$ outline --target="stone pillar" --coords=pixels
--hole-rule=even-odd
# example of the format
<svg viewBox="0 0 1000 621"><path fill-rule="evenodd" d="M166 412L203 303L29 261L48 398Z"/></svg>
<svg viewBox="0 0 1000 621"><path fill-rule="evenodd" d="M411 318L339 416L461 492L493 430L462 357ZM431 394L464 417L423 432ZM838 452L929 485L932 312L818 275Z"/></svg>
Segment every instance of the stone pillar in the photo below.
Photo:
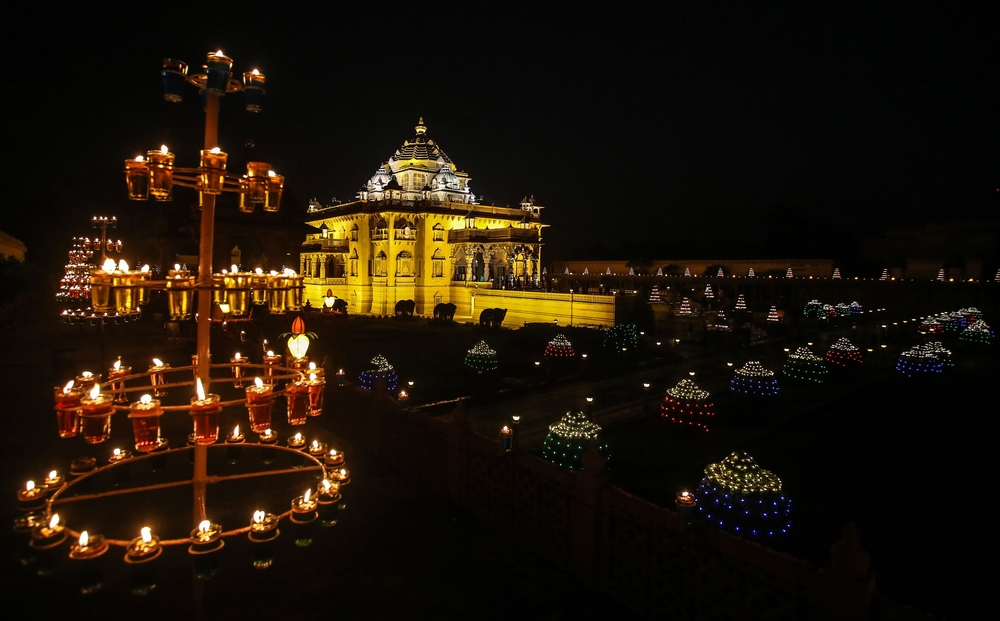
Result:
<svg viewBox="0 0 1000 621"><path fill-rule="evenodd" d="M319 255L319 278L323 279L327 278L326 269L327 263L327 259L326 255Z"/></svg>

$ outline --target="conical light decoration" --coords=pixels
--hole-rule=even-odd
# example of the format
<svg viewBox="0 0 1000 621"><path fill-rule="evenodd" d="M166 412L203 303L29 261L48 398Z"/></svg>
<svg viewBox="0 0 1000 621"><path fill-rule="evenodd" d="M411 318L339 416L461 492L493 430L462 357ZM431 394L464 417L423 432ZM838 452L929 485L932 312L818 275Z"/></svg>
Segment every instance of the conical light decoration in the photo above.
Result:
<svg viewBox="0 0 1000 621"><path fill-rule="evenodd" d="M562 334L558 334L547 345L544 351L544 357L547 359L567 359L575 356L575 352L570 341Z"/></svg>
<svg viewBox="0 0 1000 621"><path fill-rule="evenodd" d="M668 390L661 408L661 415L674 423L691 426L709 432L708 421L715 416L714 404L710 399L710 393L699 388L692 379L684 378L676 386Z"/></svg>
<svg viewBox="0 0 1000 621"><path fill-rule="evenodd" d="M845 368L862 364L863 360L860 350L845 337L835 342L826 353L824 357L827 362Z"/></svg>
<svg viewBox="0 0 1000 621"><path fill-rule="evenodd" d="M781 480L771 472L760 468L751 456L744 452L734 452L719 463L710 464L705 470L703 478L696 493L700 515L709 524L746 537L767 537L787 533L791 527L790 516L791 501L783 493Z"/></svg>
<svg viewBox="0 0 1000 621"><path fill-rule="evenodd" d="M758 361L750 361L736 371L730 382L730 388L733 392L752 397L773 397L778 394L779 388L774 372L764 368Z"/></svg>
<svg viewBox="0 0 1000 621"><path fill-rule="evenodd" d="M580 469L582 465L581 459L590 442L598 439L598 435L601 430L600 426L588 420L587 416L581 410L573 410L566 413L559 422L550 425L548 434L543 445L543 458L559 467L573 469ZM609 456L608 445L600 445L599 449L606 460Z"/></svg>
<svg viewBox="0 0 1000 621"><path fill-rule="evenodd" d="M394 391L398 383L398 376L393 367L382 355L376 355L371 361L369 369L360 374L360 383L362 388L369 390L373 389L376 382L380 379L384 380L388 391Z"/></svg>
<svg viewBox="0 0 1000 621"><path fill-rule="evenodd" d="M497 354L495 350L491 349L485 341L479 341L474 347L467 352L464 361L465 366L474 370L480 373L494 371L498 368Z"/></svg>
<svg viewBox="0 0 1000 621"><path fill-rule="evenodd" d="M816 355L808 347L798 347L786 360L783 366L782 373L787 377L796 381L820 384L824 382L828 372L824 359Z"/></svg>

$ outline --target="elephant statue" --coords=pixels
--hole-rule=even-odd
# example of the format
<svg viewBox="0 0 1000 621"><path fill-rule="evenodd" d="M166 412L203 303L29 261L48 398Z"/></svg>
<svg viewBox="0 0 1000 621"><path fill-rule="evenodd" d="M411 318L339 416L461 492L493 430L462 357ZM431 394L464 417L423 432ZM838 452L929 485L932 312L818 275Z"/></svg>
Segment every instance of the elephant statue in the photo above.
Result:
<svg viewBox="0 0 1000 621"><path fill-rule="evenodd" d="M335 313L347 314L347 310L348 304L347 300L341 298L337 298L334 302L331 310Z"/></svg>
<svg viewBox="0 0 1000 621"><path fill-rule="evenodd" d="M480 326L483 327L499 328L502 324L508 309L494 308L483 309L480 315Z"/></svg>
<svg viewBox="0 0 1000 621"><path fill-rule="evenodd" d="M395 306L395 314L397 317L402 316L410 317L414 314L415 306L415 302L412 300L399 300Z"/></svg>
<svg viewBox="0 0 1000 621"><path fill-rule="evenodd" d="M454 315L456 311L456 305L452 303L439 303L434 308L434 319L441 321L453 321Z"/></svg>

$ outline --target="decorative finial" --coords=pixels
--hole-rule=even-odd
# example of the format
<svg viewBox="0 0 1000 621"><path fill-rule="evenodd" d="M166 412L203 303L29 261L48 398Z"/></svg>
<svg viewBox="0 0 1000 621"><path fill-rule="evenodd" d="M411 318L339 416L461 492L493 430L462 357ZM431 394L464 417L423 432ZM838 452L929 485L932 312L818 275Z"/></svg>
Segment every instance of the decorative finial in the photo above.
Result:
<svg viewBox="0 0 1000 621"><path fill-rule="evenodd" d="M417 135L422 135L426 133L426 126L424 125L424 121L422 117L419 117L419 121L417 126L415 128Z"/></svg>

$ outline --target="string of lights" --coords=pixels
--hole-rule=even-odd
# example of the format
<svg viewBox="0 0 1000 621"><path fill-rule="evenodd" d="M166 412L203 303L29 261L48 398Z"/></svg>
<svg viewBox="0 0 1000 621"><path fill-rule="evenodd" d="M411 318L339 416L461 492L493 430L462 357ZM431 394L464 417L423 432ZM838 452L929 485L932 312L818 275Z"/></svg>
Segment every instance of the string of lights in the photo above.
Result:
<svg viewBox="0 0 1000 621"><path fill-rule="evenodd" d="M601 430L600 426L590 421L581 410L571 410L564 415L561 420L549 426L549 431L543 444L543 458L561 468L576 469L582 468L582 456L588 447L591 440L597 440ZM610 455L608 446L599 444L598 448L603 456L608 459Z"/></svg>
<svg viewBox="0 0 1000 621"><path fill-rule="evenodd" d="M824 357L827 362L844 368L862 364L863 360L860 350L849 341L846 337L842 337L835 342L827 351Z"/></svg>
<svg viewBox="0 0 1000 621"><path fill-rule="evenodd" d="M744 366L736 370L734 375L730 382L730 391L752 397L772 397L777 396L779 389L778 382L773 371L766 369L757 361L748 361Z"/></svg>
<svg viewBox="0 0 1000 621"><path fill-rule="evenodd" d="M789 355L784 364L782 370L783 375L796 381L820 384L824 382L828 373L824 359L816 355L807 347L799 347Z"/></svg>
<svg viewBox="0 0 1000 621"><path fill-rule="evenodd" d="M364 371L360 375L360 384L363 389L370 390L374 388L376 382L381 379L385 381L386 389L390 392L394 391L398 383L398 376L392 365L381 355L377 355L371 360L369 369Z"/></svg>
<svg viewBox="0 0 1000 621"><path fill-rule="evenodd" d="M489 347L485 341L479 341L476 345L467 352L464 361L465 366L480 373L495 371L498 367L497 352Z"/></svg>
<svg viewBox="0 0 1000 621"><path fill-rule="evenodd" d="M557 334L546 346L544 353L545 359L567 359L575 356L575 352L570 341L562 334Z"/></svg>
<svg viewBox="0 0 1000 621"><path fill-rule="evenodd" d="M702 518L710 524L737 534L750 537L767 537L787 533L791 526L790 516L791 500L783 494L781 480L771 472L760 468L751 456L744 452L735 452L718 463L711 464L704 470L704 476L696 492L699 512Z"/></svg>
<svg viewBox="0 0 1000 621"><path fill-rule="evenodd" d="M661 408L661 416L676 424L691 426L708 432L707 420L715 416L714 403L709 400L710 393L698 387L693 380L685 378L672 388L667 390L665 398Z"/></svg>

